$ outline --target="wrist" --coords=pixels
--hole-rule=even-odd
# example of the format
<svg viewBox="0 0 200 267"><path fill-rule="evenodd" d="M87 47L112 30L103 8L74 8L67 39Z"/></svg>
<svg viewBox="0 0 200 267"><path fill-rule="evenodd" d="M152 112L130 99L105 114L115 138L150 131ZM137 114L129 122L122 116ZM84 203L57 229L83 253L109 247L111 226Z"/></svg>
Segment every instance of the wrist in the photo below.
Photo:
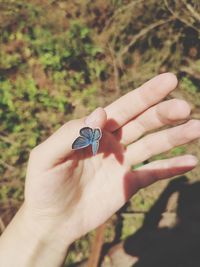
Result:
<svg viewBox="0 0 200 267"><path fill-rule="evenodd" d="M35 236L35 239L44 243L50 244L51 242L55 244L56 246L61 247L68 247L72 242L60 233L62 228L62 222L56 219L54 220L47 215L43 215L38 212L37 211L28 208L25 203L24 203L19 211L20 219L21 219L23 228L27 231L30 235ZM68 233L68 229L64 229L67 231Z"/></svg>
<svg viewBox="0 0 200 267"><path fill-rule="evenodd" d="M42 219L37 217L29 211L24 203L19 211L6 229L0 240L0 265L5 267L18 266L24 267L26 266L35 267L46 266L50 267L61 266L66 256L68 248L71 242L68 240L63 240L59 234L59 230L57 225L50 224L48 220ZM68 232L68 229L65 230Z"/></svg>

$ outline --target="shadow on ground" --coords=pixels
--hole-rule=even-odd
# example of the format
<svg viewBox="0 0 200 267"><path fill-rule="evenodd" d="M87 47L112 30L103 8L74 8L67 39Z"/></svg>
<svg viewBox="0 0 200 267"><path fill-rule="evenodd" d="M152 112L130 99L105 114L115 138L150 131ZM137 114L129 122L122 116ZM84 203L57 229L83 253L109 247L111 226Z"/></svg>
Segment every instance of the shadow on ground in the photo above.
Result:
<svg viewBox="0 0 200 267"><path fill-rule="evenodd" d="M119 222L115 230L116 232L116 238L111 244L105 244L102 250L102 257L98 266L105 267L189 267L196 267L200 266L200 182L196 182L190 183L185 176L183 176L171 181L162 193L157 201L146 215L142 227L135 233L123 242L119 242L122 229L122 217L120 214L126 210L125 206L119 211L118 216ZM89 262L85 261L72 266L86 267Z"/></svg>
<svg viewBox="0 0 200 267"><path fill-rule="evenodd" d="M195 267L200 266L200 182L189 183L186 177L183 176L170 182L158 200L146 215L143 225L136 233L131 236L123 243L118 244L114 246L106 253L110 261L104 261L101 266L130 267L128 266L141 267ZM175 210L169 208L169 201L175 193L177 196Z"/></svg>

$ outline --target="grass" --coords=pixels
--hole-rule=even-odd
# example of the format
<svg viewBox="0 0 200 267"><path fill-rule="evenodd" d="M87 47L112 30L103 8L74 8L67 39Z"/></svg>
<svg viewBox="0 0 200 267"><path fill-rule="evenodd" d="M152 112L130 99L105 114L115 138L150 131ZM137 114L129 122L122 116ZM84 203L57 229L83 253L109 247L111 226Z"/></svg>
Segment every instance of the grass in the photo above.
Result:
<svg viewBox="0 0 200 267"><path fill-rule="evenodd" d="M137 1L103 1L97 0L90 2L86 0L80 0L75 2L67 1L32 1L19 0L8 2L0 0L0 119L1 123L0 128L0 207L2 211L2 219L8 223L14 213L3 212L10 202L12 208L17 208L23 200L23 190L27 161L30 150L36 145L42 141L67 120L81 116L99 105L104 106L124 93L133 89L156 74L171 70L180 78L179 91L179 96L190 101L197 118L199 114L198 109L200 105L199 95L200 65L200 32L198 14L195 10L193 1L188 1L186 6L182 1L159 1L151 0L147 3L141 0ZM127 208L128 213L136 209L140 211L148 211L158 197L151 188L137 194L130 202ZM73 244L68 258L67 265L88 258L90 244L93 237L92 233ZM142 218L123 215L123 228L121 239L124 239L136 230L142 223ZM159 155L156 159L168 156L176 156L191 151L188 147L179 147L174 149L167 155ZM115 223L112 223L106 235L110 242Z"/></svg>

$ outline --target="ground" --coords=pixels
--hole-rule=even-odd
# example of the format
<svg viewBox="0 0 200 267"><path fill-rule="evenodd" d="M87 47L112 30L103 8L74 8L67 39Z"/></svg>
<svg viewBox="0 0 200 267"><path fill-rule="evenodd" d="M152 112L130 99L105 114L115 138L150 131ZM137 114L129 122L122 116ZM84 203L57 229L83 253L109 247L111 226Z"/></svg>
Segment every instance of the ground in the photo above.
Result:
<svg viewBox="0 0 200 267"><path fill-rule="evenodd" d="M200 119L200 24L200 9L198 1L174 0L147 1L113 0L106 1L98 0L53 1L19 0L8 2L0 0L0 108L0 146L1 150L0 161L0 227L1 233L12 218L23 201L23 190L27 160L30 150L44 139L67 120L79 117L99 106L104 106L125 93L135 88L159 73L170 71L175 73L180 81L177 89L168 98L177 97L188 101L192 109L191 117ZM103 233L101 256L98 260L100 266L157 266L196 267L199 261L198 250L200 241L198 225L200 220L199 195L200 167L198 166L195 170L172 181L163 181L139 192L115 215L106 224ZM95 230L72 245L65 266L87 262L95 236ZM163 158L188 153L195 154L200 160L199 141L186 146L182 146L156 158Z"/></svg>

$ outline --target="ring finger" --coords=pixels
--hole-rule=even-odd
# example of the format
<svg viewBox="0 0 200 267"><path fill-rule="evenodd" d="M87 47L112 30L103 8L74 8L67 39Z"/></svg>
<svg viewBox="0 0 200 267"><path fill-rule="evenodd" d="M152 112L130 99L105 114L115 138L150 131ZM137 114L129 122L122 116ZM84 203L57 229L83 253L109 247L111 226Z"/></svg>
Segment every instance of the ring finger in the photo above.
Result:
<svg viewBox="0 0 200 267"><path fill-rule="evenodd" d="M190 107L186 101L178 99L173 99L166 101L162 102L150 108L115 132L118 139L125 145L129 144L136 140L148 131L157 129L166 125L170 125L178 122L188 118L190 111Z"/></svg>
<svg viewBox="0 0 200 267"><path fill-rule="evenodd" d="M125 155L125 160L128 164L132 165L140 163L150 158L155 155L165 152L177 146L185 144L190 142L200 137L200 121L196 120L191 120L186 123L172 128L163 130L155 133L150 134L144 137L132 144L128 146Z"/></svg>

